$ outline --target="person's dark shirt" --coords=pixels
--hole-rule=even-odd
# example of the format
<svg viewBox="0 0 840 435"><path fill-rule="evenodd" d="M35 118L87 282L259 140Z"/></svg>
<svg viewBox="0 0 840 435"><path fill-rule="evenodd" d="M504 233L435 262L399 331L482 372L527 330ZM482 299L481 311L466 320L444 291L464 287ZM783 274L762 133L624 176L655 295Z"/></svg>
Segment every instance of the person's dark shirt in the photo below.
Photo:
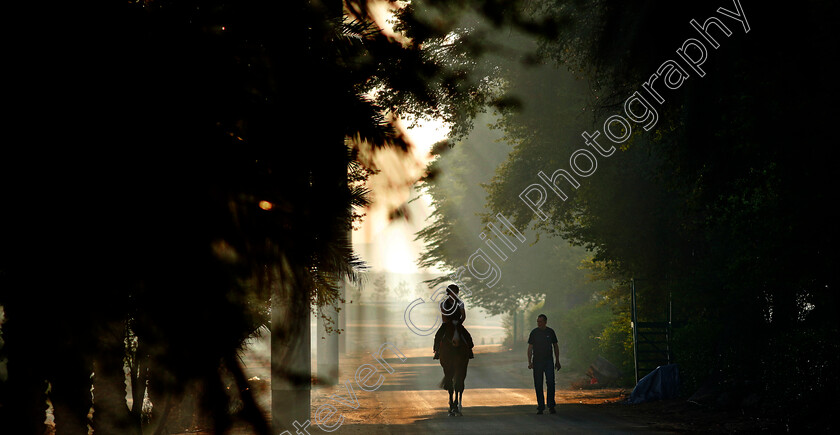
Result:
<svg viewBox="0 0 840 435"><path fill-rule="evenodd" d="M457 320L462 325L466 318L465 313L464 303L459 300L457 308L450 316L445 313L453 311L453 306L456 302L452 298L447 298L441 303L441 307L442 321L447 324L450 320Z"/></svg>
<svg viewBox="0 0 840 435"><path fill-rule="evenodd" d="M529 336L528 343L533 346L533 362L539 362L544 361L553 362L553 353L552 344L558 342L555 332L552 328L547 327L544 329L536 328L532 330Z"/></svg>

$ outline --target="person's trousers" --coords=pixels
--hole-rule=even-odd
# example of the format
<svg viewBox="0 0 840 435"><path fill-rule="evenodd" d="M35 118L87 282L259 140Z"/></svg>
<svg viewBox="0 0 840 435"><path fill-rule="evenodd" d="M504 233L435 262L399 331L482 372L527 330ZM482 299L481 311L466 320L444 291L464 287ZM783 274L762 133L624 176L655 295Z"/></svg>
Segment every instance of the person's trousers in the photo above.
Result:
<svg viewBox="0 0 840 435"><path fill-rule="evenodd" d="M548 408L555 408L555 381L554 364L552 360L546 361L534 361L533 366L533 374L538 406L538 410L545 410L547 400ZM547 399L543 395L543 381L544 375L547 388Z"/></svg>

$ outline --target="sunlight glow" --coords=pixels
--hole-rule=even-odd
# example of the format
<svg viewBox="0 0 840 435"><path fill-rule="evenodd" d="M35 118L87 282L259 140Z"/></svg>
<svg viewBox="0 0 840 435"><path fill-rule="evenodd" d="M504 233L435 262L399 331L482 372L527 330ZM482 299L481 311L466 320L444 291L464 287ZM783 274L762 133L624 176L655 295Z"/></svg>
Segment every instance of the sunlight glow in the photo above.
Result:
<svg viewBox="0 0 840 435"><path fill-rule="evenodd" d="M404 126L407 135L414 146L415 153L415 157L419 159L425 163L429 163L432 157L429 153L433 145L447 138L451 130L450 126L441 120L437 119L423 119L416 122L416 126L411 124L415 121L409 117L404 120L400 121Z"/></svg>
<svg viewBox="0 0 840 435"><path fill-rule="evenodd" d="M416 270L415 262L417 253L410 243L411 239L406 238L411 234L408 234L404 225L390 227L380 240L382 241L381 251L384 267L388 272L395 273L414 273Z"/></svg>
<svg viewBox="0 0 840 435"><path fill-rule="evenodd" d="M365 210L365 217L361 225L354 233L354 241L365 262L375 270L379 269L392 273L420 273L416 263L423 248L423 242L414 240L417 232L425 226L432 211L430 198L416 188L417 182L425 176L427 165L435 158L430 152L434 144L449 137L450 127L440 120L403 117L395 121L396 128L404 134L410 148L408 154L396 148L379 148L370 158L379 172L368 179L367 186L371 191L372 204ZM437 269L429 272L438 273Z"/></svg>
<svg viewBox="0 0 840 435"><path fill-rule="evenodd" d="M423 228L431 211L431 201L423 194L417 199L416 183L426 175L426 167L434 158L430 152L435 144L447 138L451 129L443 121L435 119L419 119L403 116L395 121L396 128L404 134L411 150L407 155L396 149L379 149L372 157L372 162L380 172L370 178L367 185L371 192L372 203L365 211L366 216L360 228L354 231L353 239L364 260L374 269L381 269L393 273L418 273L419 269L416 263L423 248L422 242L414 240L416 232ZM404 44L409 43L407 38L393 30L394 10L405 6L408 2L395 2L383 0L368 1L368 12L386 36ZM373 89L365 96L373 100L382 89ZM394 219L393 210L400 210L400 216Z"/></svg>

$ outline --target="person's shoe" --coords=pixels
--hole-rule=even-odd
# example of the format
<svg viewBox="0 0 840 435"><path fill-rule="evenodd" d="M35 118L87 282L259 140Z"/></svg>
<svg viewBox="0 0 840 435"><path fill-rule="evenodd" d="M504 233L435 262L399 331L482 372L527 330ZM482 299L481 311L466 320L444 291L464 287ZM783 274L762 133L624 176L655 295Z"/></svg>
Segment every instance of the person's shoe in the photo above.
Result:
<svg viewBox="0 0 840 435"><path fill-rule="evenodd" d="M539 415L545 414L544 413L542 409L538 409L536 414Z"/></svg>
<svg viewBox="0 0 840 435"><path fill-rule="evenodd" d="M436 360L437 360L441 357L439 357L439 352L437 351L435 351L433 359Z"/></svg>
<svg viewBox="0 0 840 435"><path fill-rule="evenodd" d="M552 408L549 408L549 413L551 414L555 414L557 413L554 407L550 407Z"/></svg>

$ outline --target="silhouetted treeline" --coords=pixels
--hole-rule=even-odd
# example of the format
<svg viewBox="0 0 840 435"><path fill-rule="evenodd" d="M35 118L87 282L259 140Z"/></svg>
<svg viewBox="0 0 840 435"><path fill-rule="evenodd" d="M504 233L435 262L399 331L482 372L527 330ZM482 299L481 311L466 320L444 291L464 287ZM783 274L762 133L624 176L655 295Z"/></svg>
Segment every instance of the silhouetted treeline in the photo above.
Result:
<svg viewBox="0 0 840 435"><path fill-rule="evenodd" d="M509 59L499 65L509 100L520 104L504 110L499 126L513 148L490 185L485 212L490 220L497 211L509 216L517 229L530 226L589 249L594 254L593 273L617 284L602 295L617 317L600 335L607 348L618 349L633 368L629 351L630 280L635 278L641 321L667 320L670 300L676 327L671 351L682 368L683 392L687 397L704 385L714 405L768 413L790 425L824 429L835 424L828 410L837 403L840 360L837 287L837 214L832 205L838 198L833 166L838 156L832 140L832 104L838 93L828 57L837 39L832 29L838 7L827 1L800 2L793 10L760 2L723 0L719 2L479 2L448 2L445 8L474 10L494 22L537 35L540 55ZM426 254L432 259L443 246L462 247L462 236L443 222L428 228L427 239L441 242ZM539 207L546 220L519 195L535 183L542 183L546 199ZM693 66L679 55L678 48L699 60L699 51L683 46L692 37L706 47L705 60ZM632 133L616 123L611 135L622 140L609 140L602 124L615 114L631 120ZM656 121L646 117L637 99L628 115L626 101L638 91L656 112ZM554 81L543 67L538 72L512 65L518 60L558 67ZM580 157L573 173L569 157L582 148L597 158L597 167ZM557 193L537 175L542 171L550 177L562 168L575 182L555 174ZM598 151L580 134L600 131ZM676 62L686 74L670 76L670 90L663 81ZM587 84L583 89L564 77L568 70ZM455 269L466 261L465 255L446 263ZM664 102L643 87L654 83ZM706 37L689 22L708 27ZM549 275L555 271L533 270L535 274ZM507 14L506 6L519 9Z"/></svg>
<svg viewBox="0 0 840 435"><path fill-rule="evenodd" d="M514 214L519 226L533 220L550 232L592 249L605 274L620 283L608 296L614 308L625 320L629 317L629 280L635 277L641 320L656 321L667 319L668 301L672 298L674 320L682 325L675 330L674 357L683 366L684 392L688 396L703 384L718 391L719 405L785 407L791 424L823 427L834 418L822 412L837 404L839 361L836 232L832 229L839 215L829 205L838 199L833 167L838 154L832 140L832 102L837 95L837 82L832 78L831 65L824 56L837 39L830 27L837 11L834 3L817 1L798 4L795 16L764 2L601 2L590 8L554 8L545 1L545 14L561 17L570 12L579 19L559 39L545 39L542 52L561 67L570 67L591 84L595 109L585 132L601 131L600 144L617 147L614 156L598 155L597 171L574 187L561 178L557 184L570 196L565 202L551 192L545 207L549 220L541 222L525 204L508 196L537 181L537 171L569 170L571 154L582 147L596 152L581 136L584 130L558 131L550 126L561 118L560 108L530 111L528 117L511 114L509 134L522 140L490 190L490 208ZM658 113L658 122L648 131L642 127L651 121L634 121L632 136L619 146L606 138L601 125L613 114L628 116L625 102L639 90ZM643 87L668 59L682 62L689 77L672 91L657 83L665 101L660 105ZM677 51L689 37L702 41L708 49L702 76L682 60ZM729 35L712 23L709 32L720 46L716 49L689 23L693 18L701 26L713 15L726 25ZM735 12L740 6L748 25L719 11ZM513 88L543 96L547 90L518 86Z"/></svg>
<svg viewBox="0 0 840 435"><path fill-rule="evenodd" d="M89 423L97 433L135 433L164 430L185 395L197 397L198 410L221 434L237 421L247 421L258 434L271 432L254 403L236 356L246 338L267 322L270 297L281 298L290 313L286 328L275 328L275 341L296 333L296 318L313 303L334 302L336 280L355 277L360 264L350 246L349 231L366 199L362 183L370 172L359 159L359 152L382 146L408 147L385 115L428 110L454 117L455 109L439 109L441 101L477 95L444 90L431 79L447 80L440 62L426 58L414 44L403 45L383 35L368 16L363 2L208 1L115 2L104 5L73 4L47 11L20 35L21 69L30 73L21 89L26 120L16 126L21 141L6 144L0 165L3 204L0 234L0 301L4 311L2 357L7 359L8 376L0 393L3 431L14 426L16 433L43 434L47 396L53 404L56 428L59 434L87 433ZM126 403L124 367L128 367L134 406ZM151 415L140 412L145 393L154 405Z"/></svg>

